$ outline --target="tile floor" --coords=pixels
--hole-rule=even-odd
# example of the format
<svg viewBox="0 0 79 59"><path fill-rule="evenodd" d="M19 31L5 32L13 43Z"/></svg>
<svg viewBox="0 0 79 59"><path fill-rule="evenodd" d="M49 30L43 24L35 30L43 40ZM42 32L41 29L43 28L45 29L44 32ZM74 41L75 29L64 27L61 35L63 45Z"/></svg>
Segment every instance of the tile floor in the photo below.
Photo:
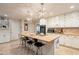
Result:
<svg viewBox="0 0 79 59"><path fill-rule="evenodd" d="M29 51L23 47L19 44L21 42L18 40L14 41L13 41L6 43L4 43L0 44L0 55L27 55L31 55L31 51L27 52ZM79 50L77 50L69 48L63 46L59 46L59 48L56 48L55 51L55 55L79 55ZM29 54L27 54L27 53L28 53Z"/></svg>

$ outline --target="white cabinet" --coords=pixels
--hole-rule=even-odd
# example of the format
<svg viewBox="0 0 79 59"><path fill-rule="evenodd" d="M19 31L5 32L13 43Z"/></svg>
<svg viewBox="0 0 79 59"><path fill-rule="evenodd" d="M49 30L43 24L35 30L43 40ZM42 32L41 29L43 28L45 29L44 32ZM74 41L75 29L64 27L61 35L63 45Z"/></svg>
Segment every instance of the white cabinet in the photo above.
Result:
<svg viewBox="0 0 79 59"><path fill-rule="evenodd" d="M54 19L55 27L59 27L59 17L57 15Z"/></svg>
<svg viewBox="0 0 79 59"><path fill-rule="evenodd" d="M56 25L55 21L55 17L48 19L47 22L47 27L55 27L55 23Z"/></svg>
<svg viewBox="0 0 79 59"><path fill-rule="evenodd" d="M78 12L73 12L75 13L66 14L65 17L64 21L65 23L65 27L79 27L79 21L78 17L79 19Z"/></svg>
<svg viewBox="0 0 79 59"><path fill-rule="evenodd" d="M65 44L66 40L66 37L65 36L61 36L59 39L60 44Z"/></svg>
<svg viewBox="0 0 79 59"><path fill-rule="evenodd" d="M59 16L59 27L64 27L65 23L64 25L65 22L64 21L64 15L60 15L62 16Z"/></svg>
<svg viewBox="0 0 79 59"><path fill-rule="evenodd" d="M73 12L71 13L65 14L58 16L53 17L49 19L48 19L47 23L49 28L50 27L79 27L79 12Z"/></svg>
<svg viewBox="0 0 79 59"><path fill-rule="evenodd" d="M47 23L47 27L59 27L59 17L54 17L50 19L48 19Z"/></svg>
<svg viewBox="0 0 79 59"><path fill-rule="evenodd" d="M10 32L6 30L2 30L1 32L0 30L1 35L0 33L0 43L2 43L10 41Z"/></svg>
<svg viewBox="0 0 79 59"><path fill-rule="evenodd" d="M73 19L71 14L66 14L65 17L65 27L71 27L72 25L72 19Z"/></svg>
<svg viewBox="0 0 79 59"><path fill-rule="evenodd" d="M51 27L51 23L52 25L51 20L53 19L48 19L47 22L47 26L46 24L47 28Z"/></svg>
<svg viewBox="0 0 79 59"><path fill-rule="evenodd" d="M60 44L61 44L72 47L77 48L79 48L79 36L70 36L66 35L68 36L64 35L59 38Z"/></svg>

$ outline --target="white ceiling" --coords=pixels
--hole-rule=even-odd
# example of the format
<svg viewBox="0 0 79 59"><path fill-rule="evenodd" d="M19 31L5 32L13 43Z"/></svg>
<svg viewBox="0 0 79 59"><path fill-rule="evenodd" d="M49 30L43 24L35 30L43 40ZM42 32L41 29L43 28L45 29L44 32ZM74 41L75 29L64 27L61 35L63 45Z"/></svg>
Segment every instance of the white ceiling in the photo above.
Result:
<svg viewBox="0 0 79 59"><path fill-rule="evenodd" d="M2 15L7 14L9 18L17 19L21 19L25 18L30 17L33 19L39 19L39 13L41 9L41 4L37 3L22 3L24 4L20 3L15 3L17 4L11 3L6 4L8 3L0 3L0 15ZM77 3L68 3L70 4L66 3L46 3L48 4L45 3L43 7L44 7L45 11L44 9L45 15L44 16L45 18L53 16L63 14L61 13L66 13L79 10L79 4ZM72 5L76 7L74 9L70 9L71 4ZM30 14L30 15L29 16L29 14Z"/></svg>

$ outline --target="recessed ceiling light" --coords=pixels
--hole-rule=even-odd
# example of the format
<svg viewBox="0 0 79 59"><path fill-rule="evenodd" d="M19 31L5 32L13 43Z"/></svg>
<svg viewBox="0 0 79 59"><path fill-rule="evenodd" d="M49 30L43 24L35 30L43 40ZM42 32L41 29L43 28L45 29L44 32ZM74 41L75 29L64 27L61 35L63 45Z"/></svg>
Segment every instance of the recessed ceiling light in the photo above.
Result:
<svg viewBox="0 0 79 59"><path fill-rule="evenodd" d="M27 22L28 21L32 20L32 18L27 18Z"/></svg>
<svg viewBox="0 0 79 59"><path fill-rule="evenodd" d="M31 11L30 16L33 16L33 13Z"/></svg>
<svg viewBox="0 0 79 59"><path fill-rule="evenodd" d="M71 5L73 6L70 6L71 10L72 9L76 6Z"/></svg>
<svg viewBox="0 0 79 59"><path fill-rule="evenodd" d="M9 15L5 14L3 15L6 17Z"/></svg>

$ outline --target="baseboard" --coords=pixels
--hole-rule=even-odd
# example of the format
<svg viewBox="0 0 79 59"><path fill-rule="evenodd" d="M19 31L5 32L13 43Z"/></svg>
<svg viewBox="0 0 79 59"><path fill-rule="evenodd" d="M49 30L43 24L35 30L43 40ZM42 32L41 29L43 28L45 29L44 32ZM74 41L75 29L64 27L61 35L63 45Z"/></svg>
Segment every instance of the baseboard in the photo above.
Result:
<svg viewBox="0 0 79 59"><path fill-rule="evenodd" d="M19 40L20 39L14 39L16 40L12 40L5 42L0 43L1 44L7 43Z"/></svg>
<svg viewBox="0 0 79 59"><path fill-rule="evenodd" d="M65 45L61 44L59 45L62 46L67 47L72 49L79 50L79 48L77 48Z"/></svg>
<svg viewBox="0 0 79 59"><path fill-rule="evenodd" d="M16 41L20 39L13 39L15 40L11 40L8 42Z"/></svg>

